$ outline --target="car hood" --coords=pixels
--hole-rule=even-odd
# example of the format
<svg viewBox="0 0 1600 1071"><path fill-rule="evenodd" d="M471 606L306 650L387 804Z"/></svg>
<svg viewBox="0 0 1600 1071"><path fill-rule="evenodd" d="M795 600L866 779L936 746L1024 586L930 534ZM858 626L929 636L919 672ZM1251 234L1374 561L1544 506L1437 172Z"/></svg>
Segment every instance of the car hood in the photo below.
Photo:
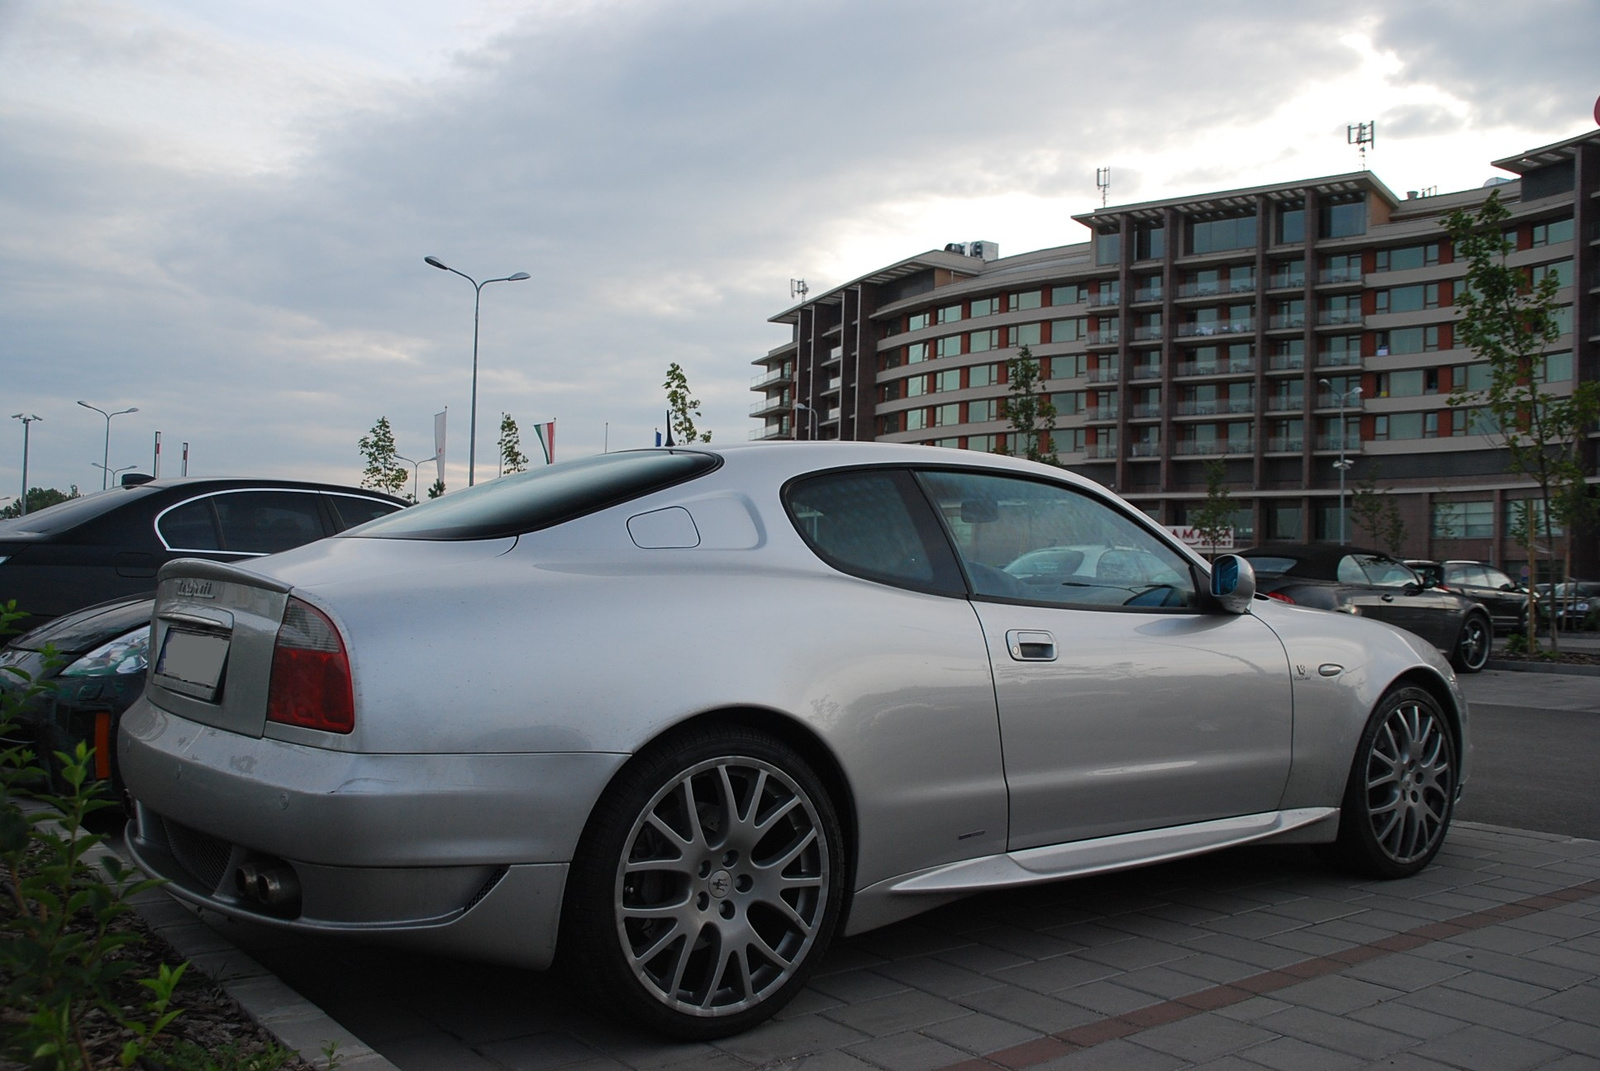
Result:
<svg viewBox="0 0 1600 1071"><path fill-rule="evenodd" d="M11 642L10 647L31 651L42 651L48 646L63 654L81 653L150 622L154 600L153 595L146 594L115 599L64 615L26 633Z"/></svg>

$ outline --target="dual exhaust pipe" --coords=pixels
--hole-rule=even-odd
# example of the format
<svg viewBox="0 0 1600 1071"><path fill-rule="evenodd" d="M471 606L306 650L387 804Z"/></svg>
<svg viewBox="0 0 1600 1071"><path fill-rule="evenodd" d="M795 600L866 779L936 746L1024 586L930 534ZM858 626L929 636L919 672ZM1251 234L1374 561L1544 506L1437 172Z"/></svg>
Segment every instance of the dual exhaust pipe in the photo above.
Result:
<svg viewBox="0 0 1600 1071"><path fill-rule="evenodd" d="M261 907L273 914L293 915L298 913L301 899L300 883L293 868L283 863L271 861L257 861L243 864L236 868L234 875L235 892L241 900Z"/></svg>

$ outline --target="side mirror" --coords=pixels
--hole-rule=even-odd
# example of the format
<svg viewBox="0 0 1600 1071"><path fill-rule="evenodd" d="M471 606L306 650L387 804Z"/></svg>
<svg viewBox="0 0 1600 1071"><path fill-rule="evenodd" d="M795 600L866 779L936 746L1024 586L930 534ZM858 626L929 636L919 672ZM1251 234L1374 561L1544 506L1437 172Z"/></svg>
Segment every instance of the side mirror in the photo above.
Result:
<svg viewBox="0 0 1600 1071"><path fill-rule="evenodd" d="M1212 563L1210 593L1224 611L1234 614L1247 614L1256 591L1256 580L1253 568L1247 560L1237 555L1228 554L1217 557Z"/></svg>

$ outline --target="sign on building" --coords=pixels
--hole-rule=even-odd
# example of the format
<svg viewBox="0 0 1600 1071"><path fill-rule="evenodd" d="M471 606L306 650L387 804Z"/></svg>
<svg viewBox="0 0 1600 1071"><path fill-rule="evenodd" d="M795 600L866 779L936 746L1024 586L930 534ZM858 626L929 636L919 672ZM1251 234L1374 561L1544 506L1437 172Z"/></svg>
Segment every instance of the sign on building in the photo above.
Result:
<svg viewBox="0 0 1600 1071"><path fill-rule="evenodd" d="M1231 527L1225 529L1215 543L1205 537L1198 528L1191 526L1167 526L1169 532L1189 547L1204 551L1231 551L1234 547L1234 533Z"/></svg>

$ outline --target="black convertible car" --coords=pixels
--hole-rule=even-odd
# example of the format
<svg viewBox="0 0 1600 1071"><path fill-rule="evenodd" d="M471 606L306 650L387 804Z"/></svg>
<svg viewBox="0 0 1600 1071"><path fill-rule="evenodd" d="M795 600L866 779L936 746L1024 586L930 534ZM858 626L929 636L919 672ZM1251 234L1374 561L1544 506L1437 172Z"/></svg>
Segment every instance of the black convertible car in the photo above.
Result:
<svg viewBox="0 0 1600 1071"><path fill-rule="evenodd" d="M1420 635L1450 657L1457 670L1474 673L1484 668L1491 651L1493 628L1488 611L1477 601L1436 587L1400 560L1377 551L1333 544L1274 544L1240 551L1256 571L1258 592L1284 602L1374 618Z"/></svg>

